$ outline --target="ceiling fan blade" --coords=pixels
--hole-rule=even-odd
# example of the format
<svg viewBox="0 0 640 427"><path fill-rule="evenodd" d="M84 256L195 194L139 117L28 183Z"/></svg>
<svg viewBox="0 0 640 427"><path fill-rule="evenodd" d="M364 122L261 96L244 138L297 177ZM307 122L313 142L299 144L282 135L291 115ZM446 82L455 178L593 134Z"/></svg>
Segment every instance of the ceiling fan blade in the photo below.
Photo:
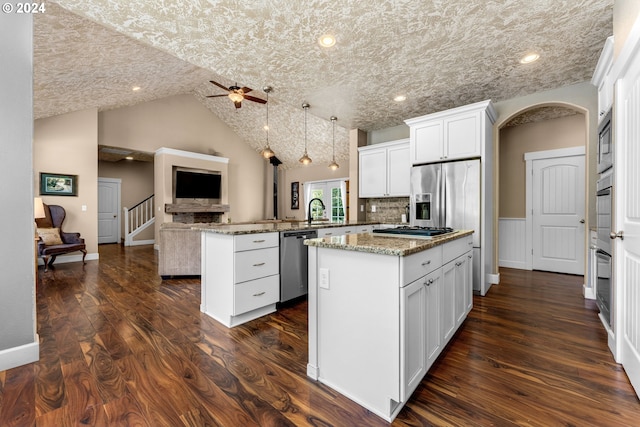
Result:
<svg viewBox="0 0 640 427"><path fill-rule="evenodd" d="M242 87L241 89L245 94L250 92L253 90L250 88L246 87Z"/></svg>
<svg viewBox="0 0 640 427"><path fill-rule="evenodd" d="M234 102L235 108L237 109L241 108L241 102Z"/></svg>
<svg viewBox="0 0 640 427"><path fill-rule="evenodd" d="M262 99L247 95L245 95L244 98L251 101L257 102L263 104L264 104L268 101Z"/></svg>
<svg viewBox="0 0 640 427"><path fill-rule="evenodd" d="M211 80L210 83L211 83L227 91L229 91L229 88L222 85L221 84Z"/></svg>
<svg viewBox="0 0 640 427"><path fill-rule="evenodd" d="M219 95L205 96L208 98L223 97L228 97L228 94L221 94L223 95Z"/></svg>

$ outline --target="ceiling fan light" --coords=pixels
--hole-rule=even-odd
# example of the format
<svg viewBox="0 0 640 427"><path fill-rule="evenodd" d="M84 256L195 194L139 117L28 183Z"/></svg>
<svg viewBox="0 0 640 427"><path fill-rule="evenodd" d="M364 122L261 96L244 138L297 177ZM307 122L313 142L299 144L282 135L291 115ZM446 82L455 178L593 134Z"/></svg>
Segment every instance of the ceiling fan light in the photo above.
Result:
<svg viewBox="0 0 640 427"><path fill-rule="evenodd" d="M240 93L233 91L235 92L230 92L228 96L234 103L238 103L241 102L244 98L244 96Z"/></svg>

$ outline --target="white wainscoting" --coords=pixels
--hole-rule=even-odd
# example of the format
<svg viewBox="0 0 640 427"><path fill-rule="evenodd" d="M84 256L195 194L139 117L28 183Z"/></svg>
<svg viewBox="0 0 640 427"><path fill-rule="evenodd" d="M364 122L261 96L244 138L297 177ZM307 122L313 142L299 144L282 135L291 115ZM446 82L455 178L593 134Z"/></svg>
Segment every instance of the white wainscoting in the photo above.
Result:
<svg viewBox="0 0 640 427"><path fill-rule="evenodd" d="M526 244L526 218L499 218L499 243L498 266L503 267L522 269L527 269Z"/></svg>

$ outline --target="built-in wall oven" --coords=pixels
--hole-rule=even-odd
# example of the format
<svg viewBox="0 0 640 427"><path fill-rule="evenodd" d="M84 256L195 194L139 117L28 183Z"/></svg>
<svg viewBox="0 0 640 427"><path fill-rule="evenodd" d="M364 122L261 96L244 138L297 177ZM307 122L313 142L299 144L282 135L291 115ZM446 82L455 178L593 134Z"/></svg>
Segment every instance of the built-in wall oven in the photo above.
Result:
<svg viewBox="0 0 640 427"><path fill-rule="evenodd" d="M609 111L602 119L598 127L597 163L597 172L601 173L607 170L613 166L613 150L612 127L612 113L610 109Z"/></svg>
<svg viewBox="0 0 640 427"><path fill-rule="evenodd" d="M612 184L613 176L611 169L597 181L596 205L597 219L596 279L597 277L596 290L596 302L601 314L609 326L612 326L611 307L611 303L613 295L612 278L612 246L610 236L612 225Z"/></svg>

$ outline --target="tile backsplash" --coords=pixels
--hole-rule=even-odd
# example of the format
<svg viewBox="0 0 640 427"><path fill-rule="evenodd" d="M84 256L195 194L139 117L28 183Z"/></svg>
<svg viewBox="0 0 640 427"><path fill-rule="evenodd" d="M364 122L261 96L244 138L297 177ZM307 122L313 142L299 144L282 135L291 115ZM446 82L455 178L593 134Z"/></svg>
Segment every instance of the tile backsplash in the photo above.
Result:
<svg viewBox="0 0 640 427"><path fill-rule="evenodd" d="M401 223L402 214L407 213L407 207L409 204L409 197L393 197L391 198L372 198L366 199L366 220L384 223ZM372 212L374 205L376 212Z"/></svg>

